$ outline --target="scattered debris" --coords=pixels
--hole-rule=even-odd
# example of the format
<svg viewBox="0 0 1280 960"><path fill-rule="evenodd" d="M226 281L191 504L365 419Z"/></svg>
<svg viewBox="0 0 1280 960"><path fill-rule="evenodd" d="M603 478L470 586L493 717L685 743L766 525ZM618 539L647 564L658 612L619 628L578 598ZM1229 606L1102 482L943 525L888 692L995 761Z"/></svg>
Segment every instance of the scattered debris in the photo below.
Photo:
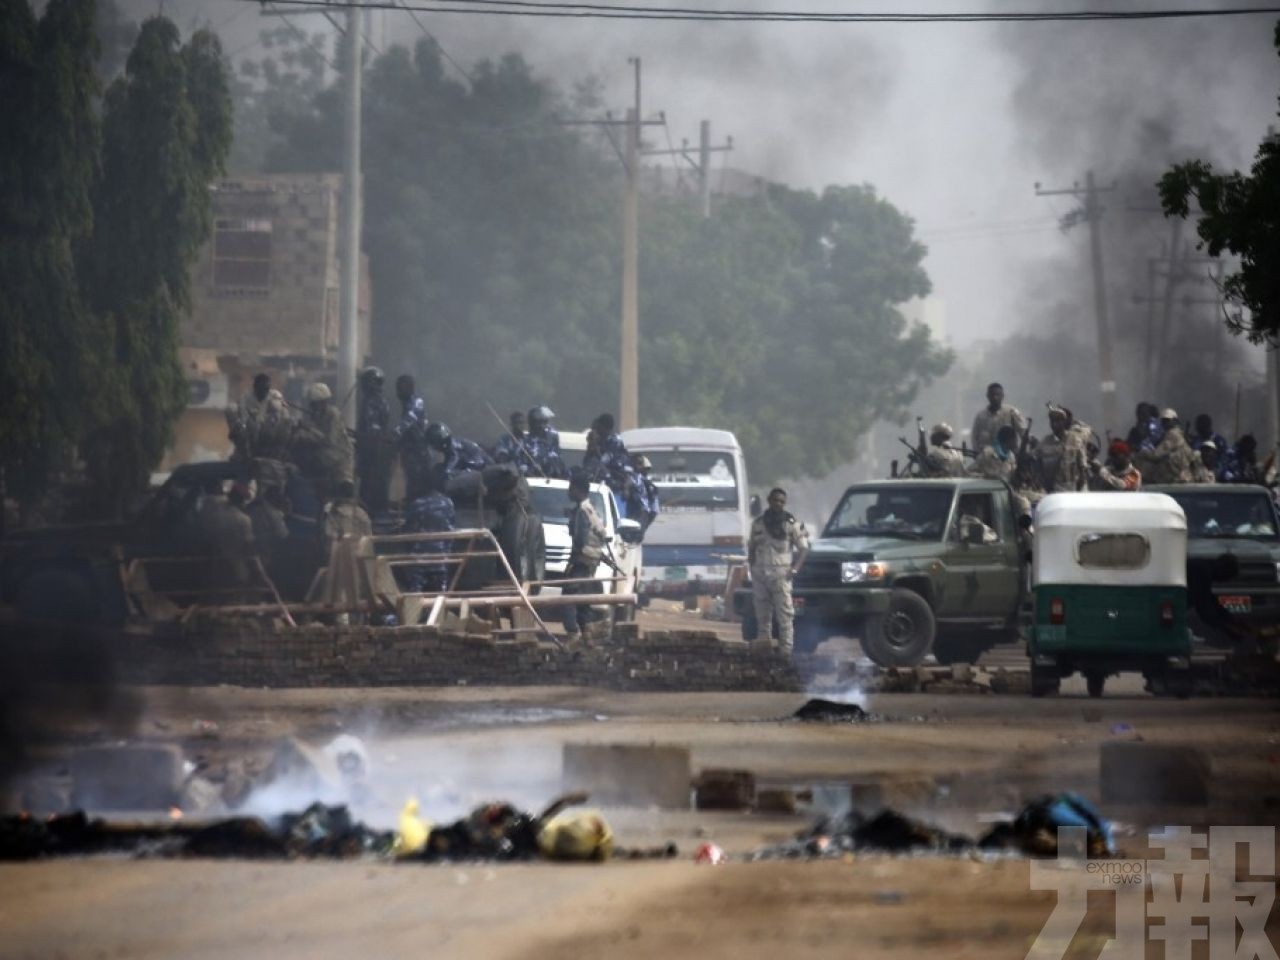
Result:
<svg viewBox="0 0 1280 960"><path fill-rule="evenodd" d="M722 848L712 842L705 842L700 844L695 853L694 860L695 864L712 865L719 865L726 862L726 856Z"/></svg>
<svg viewBox="0 0 1280 960"><path fill-rule="evenodd" d="M998 823L978 842L981 849L1015 849L1032 856L1052 857L1058 854L1058 829L1062 827L1080 827L1085 829L1087 854L1093 859L1116 855L1111 824L1085 799L1074 793L1063 793L1039 798L1026 805L1013 822Z"/></svg>
<svg viewBox="0 0 1280 960"><path fill-rule="evenodd" d="M537 836L538 848L546 859L562 861L601 861L609 859L613 852L613 834L600 812L593 810L565 810L542 823Z"/></svg>
<svg viewBox="0 0 1280 960"><path fill-rule="evenodd" d="M794 719L807 722L836 723L847 723L862 722L869 719L869 715L860 705L819 698L812 698L804 704L792 715Z"/></svg>
<svg viewBox="0 0 1280 960"><path fill-rule="evenodd" d="M756 783L754 773L746 770L710 768L702 771L695 783L695 808L699 810L717 810L744 811L749 809L756 803Z"/></svg>

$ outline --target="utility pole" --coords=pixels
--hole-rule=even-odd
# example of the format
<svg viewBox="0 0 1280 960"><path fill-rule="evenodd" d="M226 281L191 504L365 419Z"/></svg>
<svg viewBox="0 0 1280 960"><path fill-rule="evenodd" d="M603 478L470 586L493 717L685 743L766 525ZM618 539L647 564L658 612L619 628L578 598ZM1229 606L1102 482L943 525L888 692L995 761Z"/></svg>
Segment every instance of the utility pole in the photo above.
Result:
<svg viewBox="0 0 1280 960"><path fill-rule="evenodd" d="M1037 196L1065 195L1083 198L1083 207L1062 218L1062 228L1066 229L1083 220L1089 224L1099 371L1099 386L1104 429L1117 428L1119 424L1116 402L1116 385L1113 372L1111 338L1109 325L1101 244L1100 224L1103 211L1098 195L1118 189L1115 183L1101 189L1095 185L1093 170L1086 172L1086 183L1082 190L1077 183L1067 189L1043 190L1037 182L1035 189Z"/></svg>
<svg viewBox="0 0 1280 960"><path fill-rule="evenodd" d="M635 78L634 107L628 110L623 213L623 262L622 277L619 426L622 431L638 427L638 209L641 96L641 58L633 57L628 60L634 67Z"/></svg>
<svg viewBox="0 0 1280 960"><path fill-rule="evenodd" d="M682 158L694 168L698 176L700 209L704 218L709 219L711 215L711 154L719 152L730 152L734 146L733 137L727 137L725 145L713 146L711 140L711 127L709 119L700 122L700 139L697 159L691 154L687 139L683 140L680 149L643 151L642 156L677 156Z"/></svg>
<svg viewBox="0 0 1280 960"><path fill-rule="evenodd" d="M615 120L607 114L604 120L582 120L560 121L564 126L595 126L603 128L624 167L623 222L623 252L621 302L620 362L618 426L621 431L638 426L638 222L641 135L642 127L665 125L665 119L646 121L641 118L641 60L635 57L627 60L634 68L634 105L627 110L626 120ZM627 138L624 150L619 148L612 128L625 125Z"/></svg>
<svg viewBox="0 0 1280 960"><path fill-rule="evenodd" d="M342 244L340 263L340 323L338 348L337 397L343 417L348 426L354 426L356 404L347 402L354 392L358 360L360 248L362 210L361 135L362 27L363 11L353 3L346 11L345 115L344 120L343 187L341 212Z"/></svg>

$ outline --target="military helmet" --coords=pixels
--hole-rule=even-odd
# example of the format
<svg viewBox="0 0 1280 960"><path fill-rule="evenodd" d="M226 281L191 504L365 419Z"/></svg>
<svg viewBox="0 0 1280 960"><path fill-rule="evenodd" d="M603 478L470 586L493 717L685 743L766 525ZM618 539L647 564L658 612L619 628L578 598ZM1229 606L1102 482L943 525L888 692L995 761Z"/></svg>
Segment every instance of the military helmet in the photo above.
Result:
<svg viewBox="0 0 1280 960"><path fill-rule="evenodd" d="M529 410L527 418L529 423L540 422L544 423L548 422L555 417L554 413L548 406L540 405Z"/></svg>
<svg viewBox="0 0 1280 960"><path fill-rule="evenodd" d="M643 470L648 470L652 469L652 464L648 457L642 454L637 454L633 456L633 465L636 469Z"/></svg>
<svg viewBox="0 0 1280 960"><path fill-rule="evenodd" d="M360 374L360 379L363 381L373 382L379 385L384 384L385 378L383 371L377 366L370 365L364 368Z"/></svg>
<svg viewBox="0 0 1280 960"><path fill-rule="evenodd" d="M940 422L931 427L930 436L939 435L943 435L948 438L954 435L954 429L948 424L944 422Z"/></svg>
<svg viewBox="0 0 1280 960"><path fill-rule="evenodd" d="M425 433L426 442L431 446L438 447L445 445L453 437L447 425L442 422L434 421L427 426Z"/></svg>
<svg viewBox="0 0 1280 960"><path fill-rule="evenodd" d="M1176 421L1179 419L1177 411L1173 408L1169 407L1160 412L1160 420L1171 420Z"/></svg>
<svg viewBox="0 0 1280 960"><path fill-rule="evenodd" d="M309 402L318 402L329 401L333 398L329 387L324 382L315 382L309 386L306 393L306 397Z"/></svg>

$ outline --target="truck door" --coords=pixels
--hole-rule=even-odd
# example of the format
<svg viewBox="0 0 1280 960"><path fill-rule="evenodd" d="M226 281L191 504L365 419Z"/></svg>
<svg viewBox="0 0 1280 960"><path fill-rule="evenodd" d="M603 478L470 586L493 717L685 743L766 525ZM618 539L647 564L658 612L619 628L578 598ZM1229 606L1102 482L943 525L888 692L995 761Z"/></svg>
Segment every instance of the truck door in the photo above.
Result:
<svg viewBox="0 0 1280 960"><path fill-rule="evenodd" d="M1017 559L1017 540L1005 491L993 492L963 493L959 496L952 524L947 537L945 589L936 614L943 619L1003 619L1013 615L1018 600L1019 574Z"/></svg>

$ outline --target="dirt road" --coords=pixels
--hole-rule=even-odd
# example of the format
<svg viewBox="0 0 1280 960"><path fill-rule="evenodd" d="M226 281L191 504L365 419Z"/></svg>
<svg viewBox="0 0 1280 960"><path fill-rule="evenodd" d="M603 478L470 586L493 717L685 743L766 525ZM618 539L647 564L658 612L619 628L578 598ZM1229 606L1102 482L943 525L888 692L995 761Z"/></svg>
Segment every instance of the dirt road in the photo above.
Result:
<svg viewBox="0 0 1280 960"><path fill-rule="evenodd" d="M100 859L0 866L0 957L93 957L538 957L1022 957L1054 905L1054 893L1029 889L1027 861L872 857L821 863L779 862L697 866L688 861L697 843L711 839L736 852L791 836L812 817L634 809L606 811L621 844L645 845L670 838L682 849L679 862L569 866L533 865L393 866L376 863L271 864ZM260 690L147 690L140 736L183 738L189 752L254 750L289 731L318 741L339 730L356 730L369 738L376 796L367 804L370 819L388 817L408 790L419 794L434 816L482 797L506 797L535 806L558 788L560 750L565 743L653 743L689 745L693 767L740 766L780 785L877 783L894 806L955 829L976 833L985 817L1044 790L1072 788L1097 797L1099 744L1120 738L1203 747L1213 756L1214 778L1209 808L1170 809L1159 802L1105 811L1123 825L1121 845L1140 853L1149 824L1274 823L1280 789L1280 704L1245 700L1157 700L1137 695L1043 700L994 696L880 696L867 704L883 721L835 728L782 721L804 698L792 695L625 694L577 689L264 691ZM1110 907L1092 909L1071 955L1094 957L1111 925Z"/></svg>

